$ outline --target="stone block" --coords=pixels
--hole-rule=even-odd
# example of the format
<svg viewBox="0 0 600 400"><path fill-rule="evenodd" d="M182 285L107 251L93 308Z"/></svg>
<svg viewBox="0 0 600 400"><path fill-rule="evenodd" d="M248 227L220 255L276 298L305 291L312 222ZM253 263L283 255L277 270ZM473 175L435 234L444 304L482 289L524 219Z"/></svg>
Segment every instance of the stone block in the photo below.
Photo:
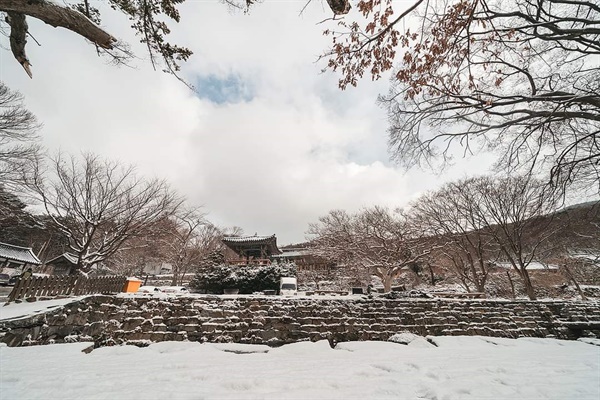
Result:
<svg viewBox="0 0 600 400"><path fill-rule="evenodd" d="M266 330L260 331L259 336L260 336L262 340L267 341L269 340L277 337L277 331L270 329L268 330Z"/></svg>
<svg viewBox="0 0 600 400"><path fill-rule="evenodd" d="M122 325L122 329L126 331L131 331L142 325L142 324L145 320L141 317L135 317L133 318L127 318L123 321Z"/></svg>
<svg viewBox="0 0 600 400"><path fill-rule="evenodd" d="M105 323L100 321L97 321L85 326L82 331L82 334L85 335L94 337L98 337L104 331Z"/></svg>
<svg viewBox="0 0 600 400"><path fill-rule="evenodd" d="M220 325L219 324L211 323L203 323L201 326L201 328L203 332L215 332Z"/></svg>
<svg viewBox="0 0 600 400"><path fill-rule="evenodd" d="M88 321L87 319L87 315L81 313L75 312L71 314L68 314L65 320L65 324L68 325L74 325L81 326L85 325Z"/></svg>
<svg viewBox="0 0 600 400"><path fill-rule="evenodd" d="M196 324L187 324L183 326L183 330L187 332L192 332L201 331L204 329L200 326Z"/></svg>

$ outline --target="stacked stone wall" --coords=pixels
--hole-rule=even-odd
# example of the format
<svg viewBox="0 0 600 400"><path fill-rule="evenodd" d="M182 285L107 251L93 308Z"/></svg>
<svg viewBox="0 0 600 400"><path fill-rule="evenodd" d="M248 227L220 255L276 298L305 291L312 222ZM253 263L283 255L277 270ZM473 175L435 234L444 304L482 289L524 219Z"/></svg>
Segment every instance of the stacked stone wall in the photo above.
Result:
<svg viewBox="0 0 600 400"><path fill-rule="evenodd" d="M143 345L153 342L168 341L231 342L276 345L300 341L328 339L336 341L361 340L386 340L395 333L406 331L421 335L480 335L500 337L555 337L565 339L575 339L581 335L600 337L600 303L554 301L544 302L477 300L365 299L302 299L269 297L263 298L248 297L230 298L213 296L201 297L177 297L168 299L119 297L115 296L92 296L45 314L10 321L0 321L1 341L13 346L81 341L94 342L96 346L124 343Z"/></svg>

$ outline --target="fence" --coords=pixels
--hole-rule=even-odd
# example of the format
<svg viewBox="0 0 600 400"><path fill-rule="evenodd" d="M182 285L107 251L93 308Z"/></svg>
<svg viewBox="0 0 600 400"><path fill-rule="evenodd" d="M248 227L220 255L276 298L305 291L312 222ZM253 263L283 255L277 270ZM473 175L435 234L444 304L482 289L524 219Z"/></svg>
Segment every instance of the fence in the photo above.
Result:
<svg viewBox="0 0 600 400"><path fill-rule="evenodd" d="M89 294L121 292L126 281L126 277L116 276L111 276L88 278L81 276L51 276L49 277L34 277L19 280L9 295L8 301L33 297L76 296Z"/></svg>

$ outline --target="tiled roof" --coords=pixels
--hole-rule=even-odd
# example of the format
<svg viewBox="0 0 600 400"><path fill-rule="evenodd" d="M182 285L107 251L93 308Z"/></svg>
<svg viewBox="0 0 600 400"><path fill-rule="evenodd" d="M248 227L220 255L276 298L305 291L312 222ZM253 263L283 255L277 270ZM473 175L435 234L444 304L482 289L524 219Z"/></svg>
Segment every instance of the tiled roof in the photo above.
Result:
<svg viewBox="0 0 600 400"><path fill-rule="evenodd" d="M11 261L15 261L24 263L29 264L39 265L40 261L37 257L33 252L32 248L17 246L0 242L0 259L7 259Z"/></svg>
<svg viewBox="0 0 600 400"><path fill-rule="evenodd" d="M256 235L252 236L246 236L224 237L222 240L223 243L234 250L236 247L248 245L267 245L272 255L273 254L278 254L281 252L277 247L276 239L276 235L274 234L269 236L260 236Z"/></svg>
<svg viewBox="0 0 600 400"><path fill-rule="evenodd" d="M310 251L306 250L302 250L286 251L284 250L282 254L276 255L272 257L282 258L295 257L299 257L303 256L310 255Z"/></svg>
<svg viewBox="0 0 600 400"><path fill-rule="evenodd" d="M268 241L272 239L275 239L275 234L268 236L256 236L258 235L251 236L227 237L223 237L223 241L225 241L233 243L252 243L263 242Z"/></svg>
<svg viewBox="0 0 600 400"><path fill-rule="evenodd" d="M77 256L71 253L66 252L50 260L46 261L46 264L50 264L61 258L65 258L66 260L72 264L77 264L78 258Z"/></svg>

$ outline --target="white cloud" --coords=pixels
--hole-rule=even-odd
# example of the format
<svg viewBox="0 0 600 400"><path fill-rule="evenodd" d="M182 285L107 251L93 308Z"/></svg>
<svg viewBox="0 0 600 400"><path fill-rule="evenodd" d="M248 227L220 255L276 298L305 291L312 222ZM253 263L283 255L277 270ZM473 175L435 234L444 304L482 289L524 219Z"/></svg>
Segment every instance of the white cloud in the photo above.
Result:
<svg viewBox="0 0 600 400"><path fill-rule="evenodd" d="M137 60L136 69L111 67L95 55L93 47L72 33L30 22L30 30L43 44L38 48L31 40L28 49L34 69L34 79L30 81L8 52L0 52L0 76L10 87L22 91L30 107L45 125L42 135L51 152L59 148L72 153L87 150L137 165L141 173L165 177L194 204L203 204L211 219L220 224L241 226L248 233L277 234L281 243L302 241L309 222L335 208L355 209L374 204L403 205L419 192L435 186L442 179L420 172L403 173L388 162L385 113L375 105L376 94L385 91L386 82L370 83L367 77L357 89L337 90L337 77L330 73L320 74L323 63L315 64L315 59L329 44L317 22L330 15L316 3L300 18L298 13L304 3L259 3L250 16L231 15L223 5L192 1L184 5L182 22L172 33L178 44L189 46L195 53L182 72L193 83L204 79L229 79L243 83L243 96L232 95L230 102L211 103L202 86L198 97L172 77L152 70L146 61ZM130 25L119 16L109 15L105 20L106 27L114 34L132 42L137 54L144 55L143 50L126 28ZM456 177L473 165L463 164L448 176Z"/></svg>

